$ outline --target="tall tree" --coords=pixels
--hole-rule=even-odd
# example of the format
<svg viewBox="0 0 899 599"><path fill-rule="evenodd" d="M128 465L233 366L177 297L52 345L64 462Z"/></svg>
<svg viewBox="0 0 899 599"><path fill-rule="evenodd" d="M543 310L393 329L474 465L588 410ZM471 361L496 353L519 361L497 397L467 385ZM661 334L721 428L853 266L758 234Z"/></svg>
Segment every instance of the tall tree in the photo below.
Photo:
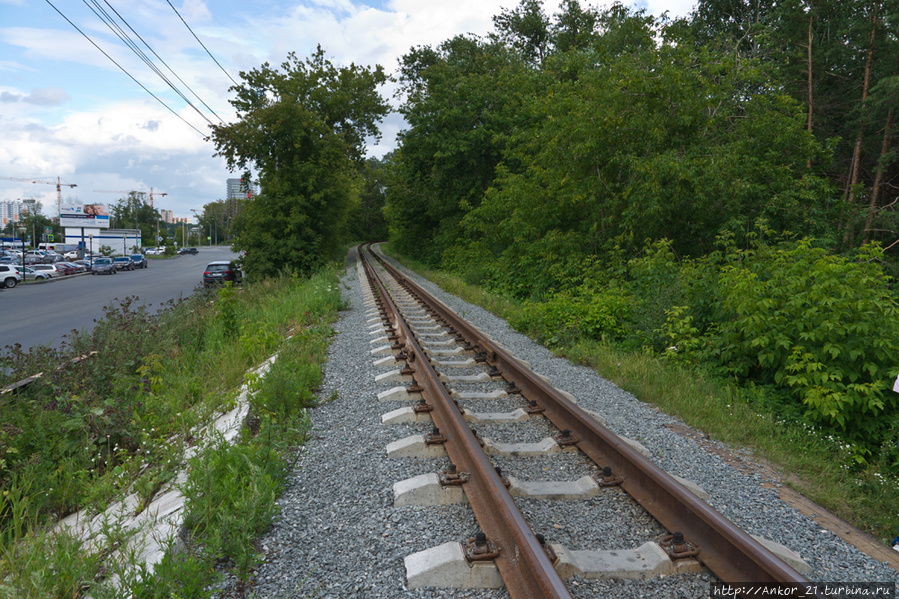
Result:
<svg viewBox="0 0 899 599"><path fill-rule="evenodd" d="M376 89L387 79L382 67L334 66L320 47L308 58L300 61L292 52L278 70L266 64L241 75L243 83L230 89L237 95L231 102L238 112L238 120L233 124L213 126L211 138L231 170L246 170L252 165L258 173L262 191L256 198L249 200L234 224L235 247L246 251L244 266L249 275L270 276L284 269L308 273L333 257L339 250L347 216L358 197L365 139L379 136L377 124L390 110Z"/></svg>

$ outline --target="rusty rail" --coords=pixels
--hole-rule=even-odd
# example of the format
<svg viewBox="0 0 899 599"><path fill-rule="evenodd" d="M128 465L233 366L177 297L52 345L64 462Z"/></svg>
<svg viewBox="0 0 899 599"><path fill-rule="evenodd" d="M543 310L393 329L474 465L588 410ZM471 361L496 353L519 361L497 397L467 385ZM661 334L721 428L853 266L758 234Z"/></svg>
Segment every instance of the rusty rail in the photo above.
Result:
<svg viewBox="0 0 899 599"><path fill-rule="evenodd" d="M561 393L538 377L512 356L387 262L375 255L384 267L412 295L428 305L435 318L456 331L511 383L520 388L524 397L544 408L544 415L560 430L567 429L579 439L577 446L600 467L609 465L617 475L624 478L622 488L637 501L668 530L683 532L688 541L701 548L698 559L723 581L730 584L751 582L803 589L807 579L783 562L749 535L686 489L669 475L632 448Z"/></svg>
<svg viewBox="0 0 899 599"><path fill-rule="evenodd" d="M431 415L435 424L446 439L445 447L450 458L459 470L471 474L463 487L481 529L500 550L495 562L512 599L572 599L567 588L546 553L515 504L502 481L459 412L426 355L404 320L363 252L363 263L370 282L377 291L379 305L398 336L397 344L403 346L407 353L407 363L415 372L416 381L424 388L423 394L433 403Z"/></svg>

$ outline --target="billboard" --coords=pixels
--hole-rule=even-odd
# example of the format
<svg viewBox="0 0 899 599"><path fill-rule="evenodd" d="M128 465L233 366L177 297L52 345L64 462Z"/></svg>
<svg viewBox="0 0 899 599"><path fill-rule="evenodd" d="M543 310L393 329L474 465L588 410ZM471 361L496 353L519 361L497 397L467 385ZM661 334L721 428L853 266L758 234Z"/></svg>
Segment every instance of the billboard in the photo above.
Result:
<svg viewBox="0 0 899 599"><path fill-rule="evenodd" d="M110 224L110 218L105 208L102 204L64 204L60 206L60 226L64 227L109 228Z"/></svg>

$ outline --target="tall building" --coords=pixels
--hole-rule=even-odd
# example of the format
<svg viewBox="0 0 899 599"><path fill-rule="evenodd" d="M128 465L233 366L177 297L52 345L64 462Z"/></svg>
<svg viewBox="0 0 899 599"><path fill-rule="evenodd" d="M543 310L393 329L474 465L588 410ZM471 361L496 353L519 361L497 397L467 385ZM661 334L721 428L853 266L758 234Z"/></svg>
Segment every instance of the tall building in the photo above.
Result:
<svg viewBox="0 0 899 599"><path fill-rule="evenodd" d="M23 206L21 201L2 201L0 204L0 226L7 227L10 222L17 222L22 220L23 214L22 216Z"/></svg>
<svg viewBox="0 0 899 599"><path fill-rule="evenodd" d="M170 223L174 222L173 219L173 211L166 209L160 209L159 211L161 219L166 223Z"/></svg>
<svg viewBox="0 0 899 599"><path fill-rule="evenodd" d="M226 200L250 198L258 194L258 191L255 185L251 185L247 191L242 183L242 179L236 178L228 178L226 184Z"/></svg>

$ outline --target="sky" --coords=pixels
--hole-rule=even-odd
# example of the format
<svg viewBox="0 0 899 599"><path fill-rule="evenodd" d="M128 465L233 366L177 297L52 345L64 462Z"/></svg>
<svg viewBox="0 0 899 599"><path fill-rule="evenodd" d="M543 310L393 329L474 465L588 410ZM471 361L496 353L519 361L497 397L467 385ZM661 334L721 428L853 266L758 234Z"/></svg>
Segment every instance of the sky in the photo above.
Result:
<svg viewBox="0 0 899 599"><path fill-rule="evenodd" d="M0 201L34 198L41 202L44 216L57 216L57 182L61 182L61 203L113 204L130 191L153 192L154 208L172 210L177 217L190 217L205 204L225 198L227 179L234 177L207 137L209 123L234 122L229 89L240 74L266 63L279 66L292 50L302 60L321 45L330 61L338 65L383 66L388 73L396 72L399 59L413 47L438 44L460 34L485 35L493 30L491 17L519 5L515 0L227 0L0 0ZM110 14L158 68L197 108L192 107L114 34L99 15ZM380 157L395 148L397 133L404 127L400 115L392 114L381 124L381 141L369 140L368 156ZM696 0L638 0L631 5L655 15L687 16ZM558 2L547 0L543 7L548 14L556 13ZM608 4L583 0L581 4L602 7ZM394 90L384 88L384 97L391 97Z"/></svg>

